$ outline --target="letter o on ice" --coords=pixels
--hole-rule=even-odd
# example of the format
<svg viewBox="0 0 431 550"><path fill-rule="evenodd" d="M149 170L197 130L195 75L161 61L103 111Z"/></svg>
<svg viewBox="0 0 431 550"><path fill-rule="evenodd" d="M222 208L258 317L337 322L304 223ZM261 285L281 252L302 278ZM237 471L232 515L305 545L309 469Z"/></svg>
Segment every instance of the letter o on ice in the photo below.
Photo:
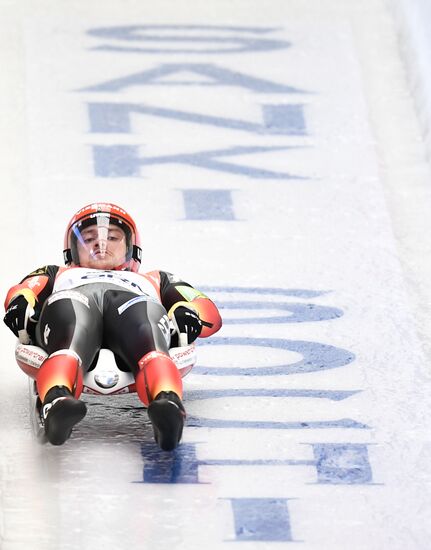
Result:
<svg viewBox="0 0 431 550"><path fill-rule="evenodd" d="M281 365L249 368L244 367L236 368L226 368L202 366L198 363L192 371L197 374L207 374L221 376L258 376L285 375L314 372L344 366L352 362L355 358L354 354L344 349L316 342L297 340L262 338L230 337L213 337L207 341L199 340L199 347L206 345L215 346L219 345L228 346L254 346L281 349L298 353L302 355L303 359L294 363Z"/></svg>

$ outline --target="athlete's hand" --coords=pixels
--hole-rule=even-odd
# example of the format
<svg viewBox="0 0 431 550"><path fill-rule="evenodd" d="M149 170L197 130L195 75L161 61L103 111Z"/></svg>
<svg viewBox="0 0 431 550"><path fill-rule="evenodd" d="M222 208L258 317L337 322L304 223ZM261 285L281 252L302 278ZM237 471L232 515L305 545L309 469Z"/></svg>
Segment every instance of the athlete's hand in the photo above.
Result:
<svg viewBox="0 0 431 550"><path fill-rule="evenodd" d="M32 341L30 335L27 329L29 321L35 322L37 321L35 309L33 308L24 295L19 295L10 302L4 318L5 323L19 339L20 342L24 344L28 344Z"/></svg>
<svg viewBox="0 0 431 550"><path fill-rule="evenodd" d="M171 335L171 347L181 346L185 346L195 341L202 331L202 323L197 312L193 309L186 306L181 305L176 307L171 315L171 321L174 331Z"/></svg>

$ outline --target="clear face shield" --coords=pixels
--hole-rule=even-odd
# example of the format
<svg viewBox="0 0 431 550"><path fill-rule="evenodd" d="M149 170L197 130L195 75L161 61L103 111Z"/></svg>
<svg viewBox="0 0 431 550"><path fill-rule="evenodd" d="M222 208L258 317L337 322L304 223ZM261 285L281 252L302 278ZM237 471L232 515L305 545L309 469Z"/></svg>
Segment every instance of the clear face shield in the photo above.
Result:
<svg viewBox="0 0 431 550"><path fill-rule="evenodd" d="M72 226L70 236L70 245L73 265L97 269L117 269L126 264L130 259L132 254L131 231L126 223L108 214L95 214L84 220L82 220Z"/></svg>

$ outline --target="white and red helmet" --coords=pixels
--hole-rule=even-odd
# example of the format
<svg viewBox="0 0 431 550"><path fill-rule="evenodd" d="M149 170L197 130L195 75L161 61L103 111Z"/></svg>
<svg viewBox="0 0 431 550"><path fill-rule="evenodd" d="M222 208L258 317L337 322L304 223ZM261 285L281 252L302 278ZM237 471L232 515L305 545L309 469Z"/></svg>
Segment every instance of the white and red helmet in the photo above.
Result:
<svg viewBox="0 0 431 550"><path fill-rule="evenodd" d="M79 266L78 241L82 244L83 240L81 234L83 230L93 225L97 228L106 228L110 226L116 226L121 228L125 234L126 242L126 253L124 258L116 265L111 269L138 272L141 260L142 252L140 245L140 236L133 218L122 208L114 204L100 202L102 203L93 203L82 208L71 218L66 230L64 240L64 252L63 250L65 264L69 266Z"/></svg>

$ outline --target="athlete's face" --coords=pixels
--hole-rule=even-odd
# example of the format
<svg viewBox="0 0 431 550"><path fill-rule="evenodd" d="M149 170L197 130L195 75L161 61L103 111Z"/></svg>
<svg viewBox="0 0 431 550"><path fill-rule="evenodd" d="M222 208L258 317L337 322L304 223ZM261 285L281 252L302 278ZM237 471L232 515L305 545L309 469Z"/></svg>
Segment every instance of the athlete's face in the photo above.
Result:
<svg viewBox="0 0 431 550"><path fill-rule="evenodd" d="M81 232L81 239L78 239L78 248L79 262L82 267L107 270L114 269L125 262L127 248L126 237L124 231L120 227L110 224L111 225L102 227L95 225L90 226Z"/></svg>

